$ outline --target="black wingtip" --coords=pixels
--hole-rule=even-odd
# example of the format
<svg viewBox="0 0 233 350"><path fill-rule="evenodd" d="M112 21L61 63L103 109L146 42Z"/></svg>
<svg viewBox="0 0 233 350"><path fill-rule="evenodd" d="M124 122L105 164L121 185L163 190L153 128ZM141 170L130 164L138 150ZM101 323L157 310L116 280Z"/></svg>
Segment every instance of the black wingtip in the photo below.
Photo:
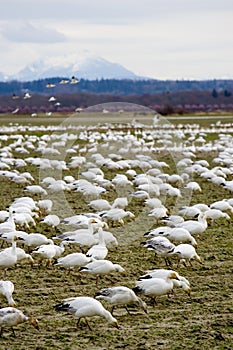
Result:
<svg viewBox="0 0 233 350"><path fill-rule="evenodd" d="M67 311L69 308L69 306L70 305L61 303L54 306L55 311Z"/></svg>

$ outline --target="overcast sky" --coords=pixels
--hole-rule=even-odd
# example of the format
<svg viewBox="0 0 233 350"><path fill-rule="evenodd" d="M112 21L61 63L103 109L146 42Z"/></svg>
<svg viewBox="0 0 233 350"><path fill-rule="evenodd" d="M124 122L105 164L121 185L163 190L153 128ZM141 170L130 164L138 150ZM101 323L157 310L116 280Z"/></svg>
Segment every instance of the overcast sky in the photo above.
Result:
<svg viewBox="0 0 233 350"><path fill-rule="evenodd" d="M26 65L44 57L64 57L85 52L100 56L110 61L121 64L138 75L161 79L186 79L233 78L233 0L19 0L0 0L0 49L1 53L0 72L7 74L14 74Z"/></svg>

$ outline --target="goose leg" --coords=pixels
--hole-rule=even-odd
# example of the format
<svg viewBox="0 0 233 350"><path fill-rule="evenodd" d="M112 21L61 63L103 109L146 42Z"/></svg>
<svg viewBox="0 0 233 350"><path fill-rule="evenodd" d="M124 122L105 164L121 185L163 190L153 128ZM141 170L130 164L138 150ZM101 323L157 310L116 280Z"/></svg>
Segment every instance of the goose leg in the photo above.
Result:
<svg viewBox="0 0 233 350"><path fill-rule="evenodd" d="M84 318L87 326L88 326L89 330L93 330L92 329L89 324L86 318Z"/></svg>

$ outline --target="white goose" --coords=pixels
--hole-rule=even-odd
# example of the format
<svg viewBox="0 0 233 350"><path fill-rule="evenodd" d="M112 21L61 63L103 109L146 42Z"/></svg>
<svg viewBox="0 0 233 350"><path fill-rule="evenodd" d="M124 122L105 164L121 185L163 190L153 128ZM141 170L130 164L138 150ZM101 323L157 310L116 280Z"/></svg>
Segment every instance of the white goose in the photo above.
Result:
<svg viewBox="0 0 233 350"><path fill-rule="evenodd" d="M198 221L190 220L184 221L184 222L177 225L175 226L178 227L184 228L189 231L191 235L195 235L196 234L198 235L202 233L206 230L208 226L206 218L206 216L204 213L200 213L198 216Z"/></svg>
<svg viewBox="0 0 233 350"><path fill-rule="evenodd" d="M52 260L55 256L57 252L57 251L54 244L43 244L36 248L30 253L33 255L35 255L39 257L39 265L41 265L43 260L46 260L46 266L50 266L52 262Z"/></svg>
<svg viewBox="0 0 233 350"><path fill-rule="evenodd" d="M30 233L24 238L23 239L19 237L19 240L23 243L28 246L28 249L34 248L39 246L43 244L53 244L54 242L50 239L48 239L45 235L38 233Z"/></svg>
<svg viewBox="0 0 233 350"><path fill-rule="evenodd" d="M136 282L136 287L133 288L133 291L137 293L141 293L147 296L152 298L154 304L156 301L156 297L159 296L169 294L173 289L173 282L172 280L176 279L180 279L178 278L176 273L172 272L168 274L166 278L157 278L147 279L139 281Z"/></svg>
<svg viewBox="0 0 233 350"><path fill-rule="evenodd" d="M186 267L186 260L192 266L191 260L196 260L200 263L202 264L201 258L200 257L196 252L195 248L192 245L188 244L180 244L174 248L170 253L170 255L174 255L178 257L178 266L180 262L183 262Z"/></svg>
<svg viewBox="0 0 233 350"><path fill-rule="evenodd" d="M50 214L46 216L41 220L41 223L45 223L47 225L53 227L51 228L56 228L60 223L60 219L57 215L53 214Z"/></svg>
<svg viewBox="0 0 233 350"><path fill-rule="evenodd" d="M72 297L74 298L70 298L64 299L62 303L55 306L55 310L58 311L67 311L72 313L77 320L78 318L77 327L79 327L81 318L84 318L87 326L91 331L91 328L86 318L86 317L90 317L97 316L103 317L109 322L118 328L118 324L117 320L113 317L109 311L107 311L99 301L93 298L89 297Z"/></svg>
<svg viewBox="0 0 233 350"><path fill-rule="evenodd" d="M58 259L57 260L54 264L54 265L63 267L68 269L68 274L72 268L77 267L82 267L84 266L92 260L85 255L86 254L80 253L72 253Z"/></svg>
<svg viewBox="0 0 233 350"><path fill-rule="evenodd" d="M173 270L163 269L153 269L155 270L150 270L144 275L140 276L139 281L148 280L148 279L157 278L162 278L166 279L171 273L173 273L177 275L177 279L172 279L173 285L175 287L180 287L184 290L185 294L186 292L189 296L191 292L190 284L188 280L177 272Z"/></svg>
<svg viewBox="0 0 233 350"><path fill-rule="evenodd" d="M38 322L39 321L35 318L30 318L23 313L23 312L16 308L12 307L6 307L0 309L0 336L2 335L3 329L9 327L11 328L14 335L15 336L14 328L12 327L25 322L29 322L32 325L37 329L39 329Z"/></svg>
<svg viewBox="0 0 233 350"><path fill-rule="evenodd" d="M105 300L111 304L112 308L111 312L113 315L113 311L116 306L124 306L129 314L130 314L129 309L128 311L127 305L136 305L140 307L146 312L147 312L147 306L145 302L143 301L137 296L136 295L133 290L127 287L123 286L115 286L117 287L105 288L102 289L94 295L96 299L101 299Z"/></svg>
<svg viewBox="0 0 233 350"><path fill-rule="evenodd" d="M165 237L154 237L149 240L145 242L142 243L144 247L145 247L149 250L153 250L154 251L156 255L163 257L167 266L171 265L171 264L168 258L170 252L171 250L172 252L175 247L175 245L169 241L170 240Z"/></svg>
<svg viewBox="0 0 233 350"><path fill-rule="evenodd" d="M16 246L17 237L14 237L12 241L12 247L6 249L0 252L0 268L4 269L4 272L3 275L5 279L7 269L10 267L13 267L16 263L17 261Z"/></svg>
<svg viewBox="0 0 233 350"><path fill-rule="evenodd" d="M6 222L1 223L0 226L0 234L5 234L3 233L11 232L16 230L16 227L13 216L13 210L10 206L9 211L9 216Z"/></svg>
<svg viewBox="0 0 233 350"><path fill-rule="evenodd" d="M81 268L80 271L81 272L86 272L88 273L96 276L96 285L98 282L98 277L103 275L108 274L115 271L118 272L123 273L126 271L125 270L121 265L112 263L111 261L107 260L94 260Z"/></svg>
<svg viewBox="0 0 233 350"><path fill-rule="evenodd" d="M98 244L93 246L87 251L86 256L90 258L93 258L99 260L105 259L108 253L108 250L106 246L104 238L103 231L102 227L100 227L98 231L98 236L99 242Z"/></svg>
<svg viewBox="0 0 233 350"><path fill-rule="evenodd" d="M0 283L0 297L4 297L7 301L9 306L15 306L16 304L12 296L12 295L14 291L14 285L11 281L7 281L1 280Z"/></svg>
<svg viewBox="0 0 233 350"><path fill-rule="evenodd" d="M197 247L197 243L194 237L191 235L189 231L184 228L179 228L178 227L171 229L171 230L164 233L165 238L166 237L172 242L176 244L179 243L189 243L193 245L195 247Z"/></svg>

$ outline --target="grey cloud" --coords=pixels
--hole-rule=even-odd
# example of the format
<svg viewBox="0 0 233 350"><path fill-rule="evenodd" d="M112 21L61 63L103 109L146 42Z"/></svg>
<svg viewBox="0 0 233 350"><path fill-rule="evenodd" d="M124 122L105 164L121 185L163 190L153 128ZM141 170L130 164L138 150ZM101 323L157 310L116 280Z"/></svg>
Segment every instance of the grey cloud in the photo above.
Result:
<svg viewBox="0 0 233 350"><path fill-rule="evenodd" d="M162 17L171 15L184 14L189 15L195 13L204 12L208 13L222 10L229 11L233 11L233 4L232 0L182 0L118 0L116 1L102 0L42 0L38 1L24 0L1 0L1 7L0 18L7 20L16 19L23 19L27 20L38 19L75 19L93 23L100 22L110 22L115 23L128 21L146 18L156 19Z"/></svg>
<svg viewBox="0 0 233 350"><path fill-rule="evenodd" d="M25 43L53 43L62 42L66 41L66 37L61 33L53 29L45 27L39 27L35 26L28 22L18 23L20 24L15 23L14 26L8 24L2 27L1 32L2 36L9 41Z"/></svg>

